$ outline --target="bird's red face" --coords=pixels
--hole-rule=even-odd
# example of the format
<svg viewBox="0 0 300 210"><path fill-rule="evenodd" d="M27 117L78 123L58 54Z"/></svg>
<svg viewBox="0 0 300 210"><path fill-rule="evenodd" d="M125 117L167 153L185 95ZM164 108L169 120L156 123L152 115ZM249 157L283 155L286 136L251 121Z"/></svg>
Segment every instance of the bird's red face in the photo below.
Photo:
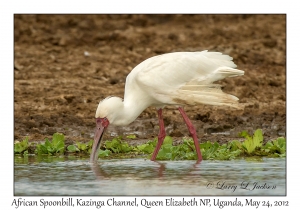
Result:
<svg viewBox="0 0 300 210"><path fill-rule="evenodd" d="M96 118L96 128L94 137L94 141L92 150L90 158L90 162L95 162L98 158L98 150L100 146L101 140L105 131L109 124L109 122L107 118L105 117L103 118Z"/></svg>

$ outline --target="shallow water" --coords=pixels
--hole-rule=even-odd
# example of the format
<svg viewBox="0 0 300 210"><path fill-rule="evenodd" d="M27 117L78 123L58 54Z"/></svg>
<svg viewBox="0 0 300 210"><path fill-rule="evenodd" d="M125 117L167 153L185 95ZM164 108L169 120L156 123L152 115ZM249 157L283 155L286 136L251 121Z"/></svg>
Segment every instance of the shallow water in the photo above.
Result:
<svg viewBox="0 0 300 210"><path fill-rule="evenodd" d="M195 161L163 161L153 162L149 160L141 159L127 159L99 160L97 164L90 164L88 157L79 157L69 156L55 157L47 156L41 157L31 156L24 158L19 156L15 156L14 177L14 196L35 195L68 195L72 196L79 195L130 195L134 196L143 195L215 195L286 195L286 159L282 158L264 158L258 161L254 160L211 161L206 160L199 164L195 164Z"/></svg>

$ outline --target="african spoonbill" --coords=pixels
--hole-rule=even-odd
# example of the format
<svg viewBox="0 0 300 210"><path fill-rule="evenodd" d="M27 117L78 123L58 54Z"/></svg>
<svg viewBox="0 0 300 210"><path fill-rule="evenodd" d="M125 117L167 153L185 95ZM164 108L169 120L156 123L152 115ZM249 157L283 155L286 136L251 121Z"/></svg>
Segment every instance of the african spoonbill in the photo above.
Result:
<svg viewBox="0 0 300 210"><path fill-rule="evenodd" d="M96 128L93 146L90 158L90 162L95 162L98 158L98 151L102 137L105 131L110 124L118 126L126 126L135 120L147 107L152 106L156 107L158 113L159 127L158 142L150 160L154 161L160 149L166 135L162 113L162 109L167 105L173 105L177 107L194 141L195 147L197 154L197 162L201 162L202 158L196 131L190 120L183 109L183 105L190 105L201 104L226 106L238 108L238 98L232 95L223 92L220 85L212 82L229 77L233 77L243 75L244 71L237 69L231 57L218 52L209 52L207 50L199 52L176 52L155 56L147 59L135 67L129 74L126 79L124 100L118 97L108 97L100 101L95 115L96 121Z"/></svg>

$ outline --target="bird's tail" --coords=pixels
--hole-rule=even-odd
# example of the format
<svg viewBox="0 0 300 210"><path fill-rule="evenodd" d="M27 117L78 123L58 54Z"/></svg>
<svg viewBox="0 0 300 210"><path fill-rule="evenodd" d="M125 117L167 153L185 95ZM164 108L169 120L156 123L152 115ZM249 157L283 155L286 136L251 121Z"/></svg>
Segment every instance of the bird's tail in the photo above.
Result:
<svg viewBox="0 0 300 210"><path fill-rule="evenodd" d="M190 105L201 104L211 105L222 106L227 106L232 107L237 109L241 109L241 107L238 102L238 98L232 95L225 93L221 90L221 85L215 84L209 84L207 85L186 85L182 87L178 90L176 95L174 96L173 101L178 104L186 104Z"/></svg>
<svg viewBox="0 0 300 210"><path fill-rule="evenodd" d="M216 72L215 73L220 75L222 78L231 77L240 76L244 75L244 71L242 70L240 70L224 66L217 68Z"/></svg>
<svg viewBox="0 0 300 210"><path fill-rule="evenodd" d="M245 75L243 70L235 69L230 67L224 66L220 66L222 67L219 67L210 74L206 75L206 77L202 77L196 78L186 83L186 85L202 85L211 84L216 81L221 80L227 77L232 77Z"/></svg>

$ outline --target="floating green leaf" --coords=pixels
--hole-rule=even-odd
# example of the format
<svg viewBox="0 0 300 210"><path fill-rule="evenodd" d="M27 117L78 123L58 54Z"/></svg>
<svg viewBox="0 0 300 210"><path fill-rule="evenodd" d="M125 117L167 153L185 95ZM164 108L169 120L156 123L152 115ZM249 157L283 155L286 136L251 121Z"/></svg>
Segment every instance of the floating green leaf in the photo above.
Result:
<svg viewBox="0 0 300 210"><path fill-rule="evenodd" d="M282 137L280 137L270 142L270 141L265 144L262 148L262 152L266 155L273 156L281 157L285 157L286 155L286 139Z"/></svg>
<svg viewBox="0 0 300 210"><path fill-rule="evenodd" d="M59 153L63 153L64 151L65 144L64 141L65 143L64 135L60 133L56 133L53 135L52 144L56 151L54 152Z"/></svg>
<svg viewBox="0 0 300 210"><path fill-rule="evenodd" d="M90 141L86 143L76 142L76 147L80 150L78 151L83 152L90 153L92 148L93 142L93 140L90 140Z"/></svg>
<svg viewBox="0 0 300 210"><path fill-rule="evenodd" d="M160 151L158 152L157 159L160 160L165 160L172 159L172 149L171 151L172 145L170 144L163 144L161 147Z"/></svg>
<svg viewBox="0 0 300 210"><path fill-rule="evenodd" d="M241 142L237 140L232 140L234 141L228 142L227 146L230 151L242 150L242 143Z"/></svg>
<svg viewBox="0 0 300 210"><path fill-rule="evenodd" d="M53 134L52 142L50 142L46 137L44 144L38 144L36 149L36 153L41 154L48 154L50 155L58 153L63 153L64 151L65 144L64 143L64 135L59 133L54 133L56 134Z"/></svg>
<svg viewBox="0 0 300 210"><path fill-rule="evenodd" d="M69 145L67 148L68 151L71 152L75 152L80 151L75 145Z"/></svg>
<svg viewBox="0 0 300 210"><path fill-rule="evenodd" d="M249 136L248 132L244 130L245 131L240 132L238 135L238 136L242 137L246 138L245 137Z"/></svg>
<svg viewBox="0 0 300 210"><path fill-rule="evenodd" d="M117 137L110 141L106 141L105 144L105 148L110 150L115 153L123 153L128 152L133 150L133 147L128 145L128 143L127 142L123 142L121 139L121 137Z"/></svg>
<svg viewBox="0 0 300 210"><path fill-rule="evenodd" d="M151 152L152 154L154 150L154 146L151 144L145 143L147 144L138 145L137 147L137 151L139 151L150 154Z"/></svg>
<svg viewBox="0 0 300 210"><path fill-rule="evenodd" d="M111 151L109 150L102 150L100 149L98 157L104 158L102 157L108 157L111 153Z"/></svg>
<svg viewBox="0 0 300 210"><path fill-rule="evenodd" d="M173 140L172 137L168 136L167 136L164 138L163 145L168 145L166 144L171 145L173 144Z"/></svg>
<svg viewBox="0 0 300 210"><path fill-rule="evenodd" d="M25 138L25 139L20 142L16 141L14 144L14 153L23 153L27 151L28 154L27 148L28 149L29 144L28 143L28 137Z"/></svg>
<svg viewBox="0 0 300 210"><path fill-rule="evenodd" d="M84 151L89 147L84 143L77 142L76 144L79 150Z"/></svg>
<svg viewBox="0 0 300 210"><path fill-rule="evenodd" d="M242 145L244 149L248 154L252 154L256 149L262 147L263 138L262 131L261 129L257 129L252 137L243 133L243 135L246 139L243 143Z"/></svg>

